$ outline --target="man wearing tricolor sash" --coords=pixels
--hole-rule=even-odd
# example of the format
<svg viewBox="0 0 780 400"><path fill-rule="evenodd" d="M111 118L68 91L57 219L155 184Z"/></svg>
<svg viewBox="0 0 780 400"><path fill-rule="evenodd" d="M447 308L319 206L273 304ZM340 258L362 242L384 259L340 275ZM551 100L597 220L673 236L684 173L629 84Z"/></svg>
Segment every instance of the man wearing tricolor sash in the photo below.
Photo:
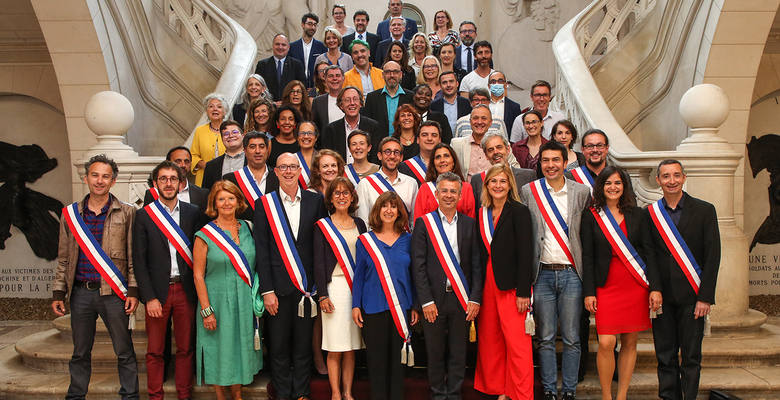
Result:
<svg viewBox="0 0 780 400"><path fill-rule="evenodd" d="M150 399L163 399L164 355L166 332L169 322L173 320L176 349L176 386L178 397L183 399L192 397L194 357L194 327L196 300L192 269L192 243L195 232L199 230L205 222L205 216L196 206L177 199L181 181L187 179L184 171L170 161L164 161L152 171L153 184L159 195L159 199L137 211L133 231L133 260L141 300L146 306L146 330L148 341L146 358L148 391Z"/></svg>
<svg viewBox="0 0 780 400"><path fill-rule="evenodd" d="M274 173L269 169L266 163L271 147L271 142L265 134L254 131L245 134L243 140L244 152L246 159L245 166L241 169L224 175L222 179L227 180L235 184L239 187L250 206L238 218L252 221L257 200L264 194L278 189L279 183L278 179Z"/></svg>
<svg viewBox="0 0 780 400"><path fill-rule="evenodd" d="M506 137L496 133L487 133L482 139L480 144L483 151L491 166L501 163L507 163L511 154L511 148L509 142ZM512 171L518 188L522 188L525 184L537 179L536 171L529 169L511 166ZM470 181L473 191L474 198L477 205L481 204L481 197L484 181L486 171L472 176Z"/></svg>
<svg viewBox="0 0 780 400"><path fill-rule="evenodd" d="M65 298L70 300L71 325L74 348L69 365L70 379L67 398L84 398L87 393L91 372L91 353L94 341L97 317L99 316L108 329L117 359L120 387L119 394L122 399L138 399L138 378L136 358L129 326L129 317L136 310L138 293L132 258L132 229L135 216L135 207L122 202L110 193L111 187L115 184L118 171L117 163L103 155L96 155L86 163L84 181L90 192L82 201L67 206L63 210L60 226L57 269L53 286L52 308L55 314L61 316L65 314Z"/></svg>
<svg viewBox="0 0 780 400"><path fill-rule="evenodd" d="M541 365L541 378L546 400L557 400L557 374L555 341L558 322L563 341L562 372L562 400L575 400L581 350L580 345L580 321L583 308L580 229L581 216L590 202L590 190L585 186L564 177L564 169L567 164L567 150L563 145L551 141L540 146L540 160L543 178L524 185L521 191L521 201L530 208L533 226L534 306L537 326L536 333L539 340L539 361Z"/></svg>
<svg viewBox="0 0 780 400"><path fill-rule="evenodd" d="M716 210L712 204L693 197L682 190L686 177L682 164L676 160L664 160L658 166L656 180L663 192L663 198L645 209L646 222L651 234L646 235L647 264L659 272L663 301L663 313L653 320L653 335L658 367L659 397L663 399L696 399L701 368L702 342L710 307L715 301L715 291L721 253L719 231Z"/></svg>
<svg viewBox="0 0 780 400"><path fill-rule="evenodd" d="M179 192L177 196L179 200L196 205L202 212L205 211L209 191L194 184L194 175L187 173L187 179L180 183ZM186 172L191 170L191 164L192 156L190 150L184 146L177 146L170 149L166 156L166 160L172 162ZM144 199L144 206L148 205L159 198L159 194L151 182L150 189L145 192Z"/></svg>
<svg viewBox="0 0 780 400"><path fill-rule="evenodd" d="M271 379L279 398L294 399L310 395L310 377L312 366L312 335L314 318L317 314L315 282L313 272L313 237L316 221L327 216L321 194L299 189L298 182L301 167L296 156L290 153L283 153L278 157L274 171L279 180L279 189L266 194L256 202L254 217L256 252L256 270L258 274L260 292L263 296L265 307L270 315L267 329L272 372Z"/></svg>
<svg viewBox="0 0 780 400"><path fill-rule="evenodd" d="M453 173L447 172L438 176L435 195L439 203L439 209L417 219L412 236L412 267L417 295L425 317L423 323L428 361L428 375L433 399L460 399L466 363L466 341L469 322L474 320L479 311L482 291L482 272L479 255L475 219L456 211L461 189L461 179Z"/></svg>
<svg viewBox="0 0 780 400"><path fill-rule="evenodd" d="M566 172L566 177L587 186L592 190L594 181L601 171L606 167L609 148L609 141L604 131L597 129L590 129L583 134L582 141L582 149L585 160L585 164ZM569 160L570 163L576 160Z"/></svg>
<svg viewBox="0 0 780 400"><path fill-rule="evenodd" d="M419 149L419 154L411 158L404 161L399 167L399 172L410 176L416 180L419 186L426 182L427 168L433 155L433 149L438 143L442 143L440 134L441 128L439 123L435 121L423 121L420 127L417 138L417 142Z"/></svg>
<svg viewBox="0 0 780 400"><path fill-rule="evenodd" d="M412 210L418 190L418 186L414 178L400 173L398 168L402 160L402 147L400 141L393 137L386 137L380 142L378 156L381 162L381 167L378 172L362 179L357 186L359 205L356 215L367 223L370 212L377 198L384 192L393 191L399 194L407 210Z"/></svg>

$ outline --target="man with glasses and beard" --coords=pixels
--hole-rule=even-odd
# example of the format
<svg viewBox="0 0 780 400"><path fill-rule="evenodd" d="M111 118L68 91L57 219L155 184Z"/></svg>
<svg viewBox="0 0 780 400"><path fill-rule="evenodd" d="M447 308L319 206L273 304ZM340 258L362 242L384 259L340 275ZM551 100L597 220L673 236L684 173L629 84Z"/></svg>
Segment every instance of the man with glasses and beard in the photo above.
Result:
<svg viewBox="0 0 780 400"><path fill-rule="evenodd" d="M379 196L386 191L391 190L396 192L401 198L407 210L413 210L418 188L416 180L408 175L399 173L398 168L403 160L402 146L399 140L393 137L385 137L379 144L378 158L381 163L381 169L376 173L361 179L356 189L359 199L358 208L356 215L367 223L371 209ZM409 213L411 226L412 213Z"/></svg>

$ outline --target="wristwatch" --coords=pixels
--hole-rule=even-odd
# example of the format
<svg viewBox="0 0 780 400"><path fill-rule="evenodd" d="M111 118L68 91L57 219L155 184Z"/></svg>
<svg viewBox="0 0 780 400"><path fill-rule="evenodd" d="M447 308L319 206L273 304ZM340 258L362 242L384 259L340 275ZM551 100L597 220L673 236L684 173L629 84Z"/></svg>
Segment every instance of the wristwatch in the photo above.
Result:
<svg viewBox="0 0 780 400"><path fill-rule="evenodd" d="M204 319L212 315L214 311L212 306L211 306L201 309L200 312L200 314Z"/></svg>

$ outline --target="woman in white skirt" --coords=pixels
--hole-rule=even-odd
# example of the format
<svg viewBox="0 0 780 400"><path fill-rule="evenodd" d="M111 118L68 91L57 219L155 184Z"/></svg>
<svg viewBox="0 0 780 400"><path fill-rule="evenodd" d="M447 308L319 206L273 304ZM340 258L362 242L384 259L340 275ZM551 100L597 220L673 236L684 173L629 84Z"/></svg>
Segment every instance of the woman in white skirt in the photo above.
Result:
<svg viewBox="0 0 780 400"><path fill-rule="evenodd" d="M351 390L354 374L355 355L353 351L363 348L360 329L352 320L352 296L351 292L355 247L358 236L366 231L365 223L361 219L350 216L357 209L358 199L354 186L347 178L337 177L327 187L325 193L325 205L331 215L318 221L314 234L314 272L319 295L319 303L322 314L322 349L328 351L327 366L333 400L353 400Z"/></svg>

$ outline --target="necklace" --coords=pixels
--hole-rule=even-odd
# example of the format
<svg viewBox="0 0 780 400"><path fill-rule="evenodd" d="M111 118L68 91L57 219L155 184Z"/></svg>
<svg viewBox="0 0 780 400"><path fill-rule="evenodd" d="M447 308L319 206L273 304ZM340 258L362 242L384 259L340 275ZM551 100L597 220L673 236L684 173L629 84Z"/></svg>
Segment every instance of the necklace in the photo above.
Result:
<svg viewBox="0 0 780 400"><path fill-rule="evenodd" d="M403 132L400 136L402 143L406 146L411 145L414 139L414 134L412 134L412 138L411 139L405 138Z"/></svg>
<svg viewBox="0 0 780 400"><path fill-rule="evenodd" d="M215 224L221 229L223 230L227 230L230 234L232 239L236 244L240 245L240 238L238 233L240 228L240 224L236 218L235 223L232 227L230 226L225 227L219 222L215 220Z"/></svg>
<svg viewBox="0 0 780 400"><path fill-rule="evenodd" d="M335 216L335 215L330 217L336 227L340 229L347 230L347 229L351 229L355 226L354 222L351 218L347 221L338 221L334 218Z"/></svg>

